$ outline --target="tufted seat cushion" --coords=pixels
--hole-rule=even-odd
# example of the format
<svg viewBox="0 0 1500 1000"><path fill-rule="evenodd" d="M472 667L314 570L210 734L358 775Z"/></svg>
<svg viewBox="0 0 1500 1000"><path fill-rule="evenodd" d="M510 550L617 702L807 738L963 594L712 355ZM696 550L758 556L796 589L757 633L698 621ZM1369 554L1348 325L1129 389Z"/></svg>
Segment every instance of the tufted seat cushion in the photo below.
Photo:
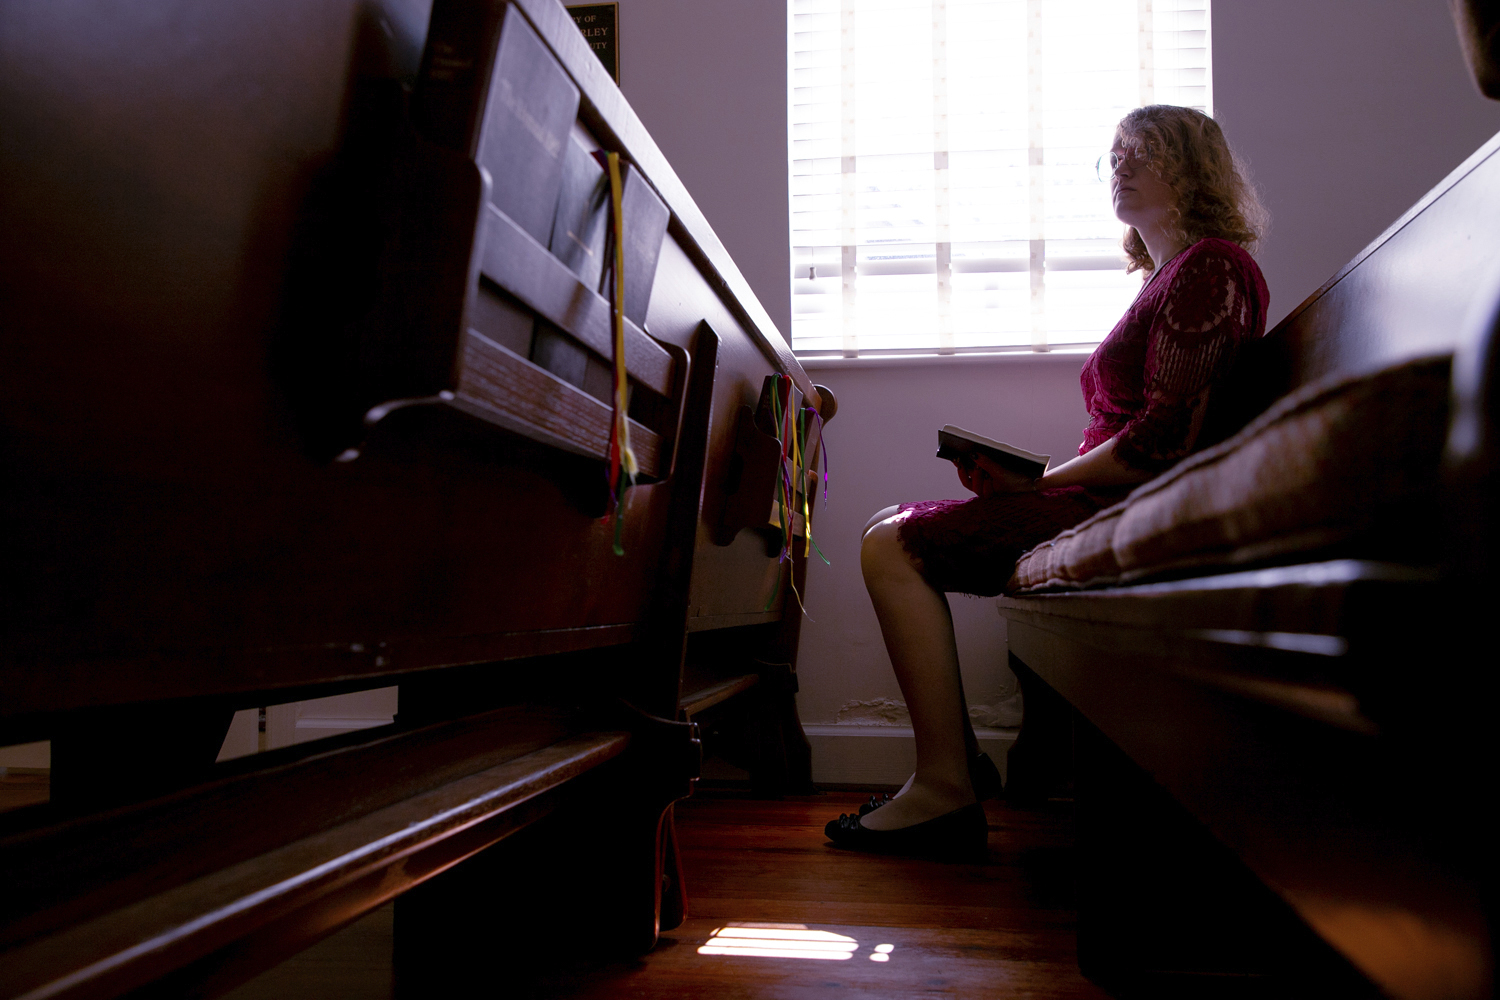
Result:
<svg viewBox="0 0 1500 1000"><path fill-rule="evenodd" d="M1133 491L1126 499L1022 555L1006 593L1098 587L1198 569L1260 562L1345 544L1363 547L1357 554L1373 557L1412 556L1383 550L1395 537L1436 539L1436 532L1411 532L1413 518L1436 527L1433 501L1447 424L1450 356L1418 358L1362 376L1345 376L1311 383L1285 396L1233 437L1193 456ZM1401 532L1383 530L1400 523Z"/></svg>

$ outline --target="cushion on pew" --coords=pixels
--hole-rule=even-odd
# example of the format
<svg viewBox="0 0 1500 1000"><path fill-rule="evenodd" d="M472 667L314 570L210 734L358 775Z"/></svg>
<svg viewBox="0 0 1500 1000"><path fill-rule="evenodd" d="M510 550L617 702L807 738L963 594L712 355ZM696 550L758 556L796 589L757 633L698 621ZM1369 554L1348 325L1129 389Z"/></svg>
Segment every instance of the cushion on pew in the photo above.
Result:
<svg viewBox="0 0 1500 1000"><path fill-rule="evenodd" d="M1447 425L1450 355L1422 357L1361 376L1346 376L1313 382L1285 396L1235 436L1188 459L1133 491L1125 500L1030 550L1020 558L1006 593L1098 587L1205 568L1262 562L1336 546L1352 547L1359 556L1432 562L1438 553L1413 549L1413 542L1437 545L1435 491Z"/></svg>

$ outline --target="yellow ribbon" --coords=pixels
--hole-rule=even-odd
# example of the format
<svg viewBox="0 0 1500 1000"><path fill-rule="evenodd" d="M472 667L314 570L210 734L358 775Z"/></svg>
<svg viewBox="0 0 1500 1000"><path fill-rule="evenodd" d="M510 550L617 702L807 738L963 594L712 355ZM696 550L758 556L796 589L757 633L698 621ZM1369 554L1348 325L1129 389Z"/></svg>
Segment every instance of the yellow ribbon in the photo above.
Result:
<svg viewBox="0 0 1500 1000"><path fill-rule="evenodd" d="M610 179L614 234L614 299L612 304L615 380L615 425L614 430L619 460L623 462L626 474L633 479L639 469L630 444L627 414L628 408L628 389L624 339L624 306L625 286L624 280L623 187L618 153L609 152L607 158Z"/></svg>

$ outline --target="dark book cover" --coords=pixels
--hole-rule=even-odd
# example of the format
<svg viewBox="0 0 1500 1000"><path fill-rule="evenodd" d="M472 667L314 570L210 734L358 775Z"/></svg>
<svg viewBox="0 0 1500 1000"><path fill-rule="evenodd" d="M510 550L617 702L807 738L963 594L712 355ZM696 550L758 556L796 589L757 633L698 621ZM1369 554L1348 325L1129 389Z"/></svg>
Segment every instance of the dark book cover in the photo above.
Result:
<svg viewBox="0 0 1500 1000"><path fill-rule="evenodd" d="M610 202L609 181L605 170L579 142L570 138L563 153L561 181L549 248L589 289L600 290L605 257Z"/></svg>
<svg viewBox="0 0 1500 1000"><path fill-rule="evenodd" d="M544 246L549 242L562 172L562 161L580 102L579 90L516 6L497 0L436 0L429 24L429 35L413 100L413 114L418 130L431 142L470 156L492 176L491 201Z"/></svg>
<svg viewBox="0 0 1500 1000"><path fill-rule="evenodd" d="M580 344L573 338L545 319L537 318L528 358L534 363L605 403L613 404L614 372L611 364ZM634 386L627 386L627 393L631 392Z"/></svg>
<svg viewBox="0 0 1500 1000"><path fill-rule="evenodd" d="M435 0L429 20L428 32L412 100L412 115L417 130L429 141L472 157L477 150L479 121L487 95L501 23L509 5L502 0Z"/></svg>
<svg viewBox="0 0 1500 1000"><path fill-rule="evenodd" d="M535 323L535 330L528 357L536 364L573 385L582 387L586 375L589 352L565 333L544 319L538 318Z"/></svg>
<svg viewBox="0 0 1500 1000"><path fill-rule="evenodd" d="M641 173L630 164L622 162L622 212L625 237L624 246L625 291L623 312L631 321L644 328L661 248L670 217L670 212ZM604 156L601 150L595 157Z"/></svg>
<svg viewBox="0 0 1500 1000"><path fill-rule="evenodd" d="M961 463L972 463L974 454L981 454L1008 470L1034 479L1040 477L1046 470L1050 456L1030 452L953 425L946 425L939 431L939 447L935 457Z"/></svg>
<svg viewBox="0 0 1500 1000"><path fill-rule="evenodd" d="M644 327L662 244L671 213L636 167L622 160L622 211L625 240L624 252L625 292L623 310L626 317L640 327ZM600 148L591 155L605 169L606 151ZM607 299L611 293L602 281L599 290ZM608 260L613 253L613 245L607 245L605 255Z"/></svg>
<svg viewBox="0 0 1500 1000"><path fill-rule="evenodd" d="M579 106L580 92L516 7L511 6L506 12L497 51L475 159L492 176L491 202L544 246L549 242L563 173L563 161Z"/></svg>
<svg viewBox="0 0 1500 1000"><path fill-rule="evenodd" d="M468 327L493 342L524 356L530 350L533 339L533 329L536 319L532 311L487 281L481 281L472 294L466 319Z"/></svg>

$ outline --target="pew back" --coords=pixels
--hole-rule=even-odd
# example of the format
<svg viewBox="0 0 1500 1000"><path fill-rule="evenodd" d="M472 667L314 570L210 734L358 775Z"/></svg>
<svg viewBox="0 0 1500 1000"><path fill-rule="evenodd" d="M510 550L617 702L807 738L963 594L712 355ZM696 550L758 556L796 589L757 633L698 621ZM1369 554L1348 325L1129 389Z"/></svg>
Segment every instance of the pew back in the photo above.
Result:
<svg viewBox="0 0 1500 1000"><path fill-rule="evenodd" d="M769 513L776 471L743 476L739 411L756 405L768 377L832 414L646 131L556 0L435 5L489 18L498 29L496 72L472 82L484 112L454 139L423 117L434 59L424 5L406 0L227 3L195 11L25 2L1 22L0 296L7 304L0 416L9 477L0 662L0 742L54 740L54 801L0 816L0 876L18 888L0 907L0 996L107 997L138 988L212 995L423 881L438 887L404 903L402 924L436 936L404 947L409 963L454 967L444 922L505 894L515 865L548 872L563 899L587 892L602 938L639 952L682 916L684 892L674 873L669 805L689 792L700 762L695 727L680 721L690 628L736 639L700 645L696 676L720 694L688 698L693 709L757 686L756 666L787 672L795 663L797 619L787 598L802 559L780 560L761 530L723 530L727 500L746 492ZM556 227L561 182L537 194L537 156L518 152L531 135L588 175L596 147L624 160L627 407L642 478L618 492L619 530L607 517L613 330L592 230L569 250ZM400 683L397 725L214 765L232 709ZM473 871L460 864L534 823L551 849ZM567 97L551 120L520 89L544 75ZM612 817L608 844L567 839L594 808ZM490 142L503 112L522 124L506 143Z"/></svg>
<svg viewBox="0 0 1500 1000"><path fill-rule="evenodd" d="M709 500L723 494L739 405L754 405L766 374L787 373L814 406L820 398L670 167L557 3L494 5L522 21L579 93L576 132L620 154L669 213L648 313L631 322L626 344L636 395L657 405L633 430L648 475L624 494L622 550L602 514L609 406L524 355L481 336L476 297L497 298L572 332L596 352L607 329L607 306L496 208L479 213L478 187L505 187L507 176L482 177L465 156L423 162L407 198L462 205L475 245L447 248L465 278L449 338L464 338L451 363L447 407L386 406L366 429L359 414L393 398L371 395L348 355L372 353L370 327L432 320L390 300L389 259L392 164L412 145L401 81L417 73L426 22L410 4L321 0L317 4L251 5L165 21L106 6L38 6L6 21L7 65L33 68L6 76L5 125L26 155L6 155L4 420L10 455L9 542L2 723L16 740L43 735L30 720L63 710L220 695L246 706L337 687L390 682L411 671L631 643L651 612L673 489L703 490L671 477L688 369L704 328L721 341L711 410L692 416L706 425ZM750 531L725 546L713 544L715 503L706 503L689 550L701 588L691 607L723 626L781 618L785 571ZM519 408L506 423L501 396Z"/></svg>

